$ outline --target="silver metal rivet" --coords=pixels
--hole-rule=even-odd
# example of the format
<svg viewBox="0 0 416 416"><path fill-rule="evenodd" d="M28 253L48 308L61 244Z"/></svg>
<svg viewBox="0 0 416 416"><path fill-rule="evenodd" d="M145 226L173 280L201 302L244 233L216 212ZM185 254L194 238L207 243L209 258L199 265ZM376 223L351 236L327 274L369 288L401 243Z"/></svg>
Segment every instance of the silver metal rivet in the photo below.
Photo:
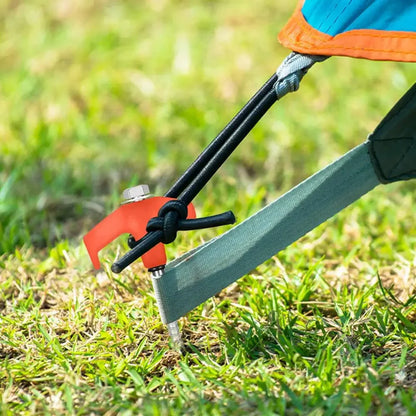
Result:
<svg viewBox="0 0 416 416"><path fill-rule="evenodd" d="M133 187L128 188L124 190L122 195L124 200L122 203L124 204L132 202L136 202L147 198L150 194L149 186L145 184L141 184Z"/></svg>

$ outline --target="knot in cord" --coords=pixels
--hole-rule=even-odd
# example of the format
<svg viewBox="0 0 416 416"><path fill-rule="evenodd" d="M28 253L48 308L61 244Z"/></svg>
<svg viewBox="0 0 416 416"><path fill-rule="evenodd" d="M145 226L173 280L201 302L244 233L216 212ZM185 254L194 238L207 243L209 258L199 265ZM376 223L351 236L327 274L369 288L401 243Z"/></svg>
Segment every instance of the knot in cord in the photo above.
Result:
<svg viewBox="0 0 416 416"><path fill-rule="evenodd" d="M295 52L292 52L289 56L288 55L279 67L276 72L278 79L274 87L278 100L287 94L298 90L300 82L311 66L317 62L321 62L327 59L329 56L315 55L303 54Z"/></svg>
<svg viewBox="0 0 416 416"><path fill-rule="evenodd" d="M187 207L181 200L171 200L162 206L158 213L158 217L152 218L148 221L146 230L149 232L154 231L162 231L163 235L161 242L165 244L169 244L175 240L179 226L180 221L186 219L188 212Z"/></svg>
<svg viewBox="0 0 416 416"><path fill-rule="evenodd" d="M300 82L304 75L307 72L303 70L299 70L285 77L284 79L277 81L274 87L278 100L290 92L296 92L299 88Z"/></svg>

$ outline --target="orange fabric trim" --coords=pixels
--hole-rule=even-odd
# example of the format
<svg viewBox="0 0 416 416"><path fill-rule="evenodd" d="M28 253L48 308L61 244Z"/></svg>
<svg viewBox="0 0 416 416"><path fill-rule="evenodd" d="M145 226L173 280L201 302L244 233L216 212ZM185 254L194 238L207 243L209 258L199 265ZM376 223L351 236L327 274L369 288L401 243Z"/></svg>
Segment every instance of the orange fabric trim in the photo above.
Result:
<svg viewBox="0 0 416 416"><path fill-rule="evenodd" d="M333 37L318 31L309 25L305 19L301 10L305 0L301 0L298 5L294 13L286 25L279 34L278 38L282 45L297 52L310 54L327 55L337 55L376 60L385 60L409 62L416 62L416 33L410 32L386 32L368 29L364 30L354 30L337 35Z"/></svg>

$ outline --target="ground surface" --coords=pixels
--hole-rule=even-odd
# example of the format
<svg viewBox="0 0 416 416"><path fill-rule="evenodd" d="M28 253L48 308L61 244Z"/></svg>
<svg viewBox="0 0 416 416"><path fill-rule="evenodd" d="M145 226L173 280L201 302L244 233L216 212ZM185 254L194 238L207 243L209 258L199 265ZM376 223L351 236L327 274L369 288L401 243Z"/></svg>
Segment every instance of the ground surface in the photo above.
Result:
<svg viewBox="0 0 416 416"><path fill-rule="evenodd" d="M411 182L378 188L189 314L180 322L187 347L183 356L172 349L158 315L149 279L139 262L119 276L110 273L111 262L128 248L123 238L103 252L104 269L94 273L80 240L83 234L118 204L121 191L132 184L149 183L155 193L161 195L276 68L287 53L276 41L276 35L294 8L296 2L200 1L34 1L0 1L0 384L2 414L156 414L239 414L267 415L276 414L415 414L416 373L415 347L416 327L415 275L416 271L415 184ZM195 201L200 216L232 209L240 221L363 140L416 78L414 65L333 58L311 70L298 92L275 106ZM183 235L168 249L170 259L224 230L213 230Z"/></svg>

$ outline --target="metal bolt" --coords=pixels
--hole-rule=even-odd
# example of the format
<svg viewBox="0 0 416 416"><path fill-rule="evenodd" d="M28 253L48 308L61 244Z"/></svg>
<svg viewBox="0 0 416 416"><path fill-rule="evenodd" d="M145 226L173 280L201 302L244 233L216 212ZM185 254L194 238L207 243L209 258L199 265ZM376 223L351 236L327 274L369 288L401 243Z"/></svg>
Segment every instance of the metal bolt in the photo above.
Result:
<svg viewBox="0 0 416 416"><path fill-rule="evenodd" d="M127 189L123 191L123 195L124 201L121 203L124 204L134 202L136 202L147 198L150 194L149 186L145 184L141 184Z"/></svg>

